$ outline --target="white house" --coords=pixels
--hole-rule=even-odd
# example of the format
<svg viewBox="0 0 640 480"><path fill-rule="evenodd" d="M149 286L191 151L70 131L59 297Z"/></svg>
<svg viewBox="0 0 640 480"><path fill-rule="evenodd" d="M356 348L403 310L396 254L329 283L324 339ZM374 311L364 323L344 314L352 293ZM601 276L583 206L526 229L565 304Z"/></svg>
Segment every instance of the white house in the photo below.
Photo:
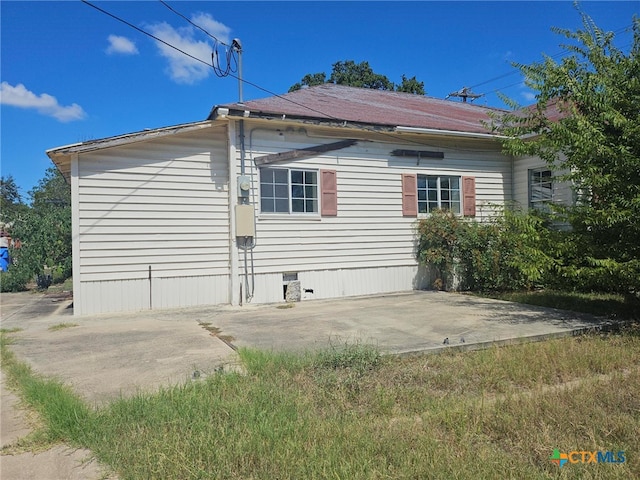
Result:
<svg viewBox="0 0 640 480"><path fill-rule="evenodd" d="M70 182L72 190L74 314L83 314L200 305L282 302L288 283L299 281L302 300L428 288L429 280L415 258L415 222L434 208L448 208L461 215L483 218L491 214L492 206L515 200L527 206L557 194L547 169L538 159L515 159L503 154L497 135L488 128L490 108L408 94L325 84L280 96L214 107L207 120L56 148L46 152Z"/></svg>

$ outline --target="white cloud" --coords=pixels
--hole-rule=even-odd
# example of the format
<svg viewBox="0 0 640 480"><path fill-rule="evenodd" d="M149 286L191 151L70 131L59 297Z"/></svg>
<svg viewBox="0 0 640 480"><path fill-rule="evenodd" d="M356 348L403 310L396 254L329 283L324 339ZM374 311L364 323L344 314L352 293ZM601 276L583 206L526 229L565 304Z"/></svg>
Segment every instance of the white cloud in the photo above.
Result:
<svg viewBox="0 0 640 480"><path fill-rule="evenodd" d="M192 16L191 21L197 25L198 25L215 37L224 43L230 44L230 36L231 28L217 21L207 13L198 13Z"/></svg>
<svg viewBox="0 0 640 480"><path fill-rule="evenodd" d="M125 37L121 36L113 35L109 35L108 39L109 45L106 50L106 54L115 54L134 55L139 53L137 48L134 42Z"/></svg>
<svg viewBox="0 0 640 480"><path fill-rule="evenodd" d="M530 103L534 103L536 100L536 95L535 91L528 87L526 83L524 82L523 82L519 84L519 93L520 97L530 104Z"/></svg>
<svg viewBox="0 0 640 480"><path fill-rule="evenodd" d="M193 26L176 29L165 22L147 26L153 35L198 59L206 63L206 65L160 42L156 42L159 52L169 62L168 69L169 76L177 83L188 84L193 84L207 77L211 72L211 54L214 46L207 41L197 40L195 35L205 35ZM192 16L192 21L226 44L230 43L229 38L230 28L212 18L209 14L201 13Z"/></svg>
<svg viewBox="0 0 640 480"><path fill-rule="evenodd" d="M45 93L38 95L30 91L22 84L13 86L6 82L0 83L0 103L6 105L14 106L19 108L34 109L44 115L50 116L62 122L68 122L85 118L86 114L80 105L74 104L67 106L60 105L55 97Z"/></svg>

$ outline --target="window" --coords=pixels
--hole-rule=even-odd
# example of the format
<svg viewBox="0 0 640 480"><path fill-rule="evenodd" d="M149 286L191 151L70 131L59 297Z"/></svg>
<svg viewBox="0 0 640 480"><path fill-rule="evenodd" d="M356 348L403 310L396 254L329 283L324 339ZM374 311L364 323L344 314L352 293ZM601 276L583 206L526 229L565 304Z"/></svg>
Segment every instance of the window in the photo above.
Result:
<svg viewBox="0 0 640 480"><path fill-rule="evenodd" d="M275 168L261 168L260 173L261 212L266 213L318 213L318 171Z"/></svg>
<svg viewBox="0 0 640 480"><path fill-rule="evenodd" d="M547 210L546 203L553 201L553 182L551 170L542 168L538 169L529 170L529 207L534 209L543 210Z"/></svg>
<svg viewBox="0 0 640 480"><path fill-rule="evenodd" d="M440 209L449 210L457 214L461 214L461 202L460 177L452 176L441 176L417 175L417 187L418 213L429 213L436 209Z"/></svg>

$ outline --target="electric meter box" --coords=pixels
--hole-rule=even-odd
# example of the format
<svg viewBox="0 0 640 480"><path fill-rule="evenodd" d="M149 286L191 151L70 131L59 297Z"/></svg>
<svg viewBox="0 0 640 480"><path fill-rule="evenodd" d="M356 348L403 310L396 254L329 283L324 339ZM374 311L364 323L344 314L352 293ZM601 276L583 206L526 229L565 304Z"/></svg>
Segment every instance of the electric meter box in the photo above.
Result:
<svg viewBox="0 0 640 480"><path fill-rule="evenodd" d="M245 198L249 197L250 190L251 186L251 177L244 175L242 175L237 178L238 192L238 196Z"/></svg>
<svg viewBox="0 0 640 480"><path fill-rule="evenodd" d="M254 219L255 213L253 205L240 204L235 206L236 222L236 237L255 237L255 223Z"/></svg>

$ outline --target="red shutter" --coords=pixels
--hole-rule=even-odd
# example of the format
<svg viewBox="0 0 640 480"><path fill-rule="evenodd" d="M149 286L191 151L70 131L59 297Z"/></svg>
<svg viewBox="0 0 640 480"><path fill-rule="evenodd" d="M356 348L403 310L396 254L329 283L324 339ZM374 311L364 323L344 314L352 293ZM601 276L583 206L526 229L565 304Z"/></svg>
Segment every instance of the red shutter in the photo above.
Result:
<svg viewBox="0 0 640 480"><path fill-rule="evenodd" d="M463 215L465 216L476 217L476 198L475 177L470 177L466 176L462 178L463 206Z"/></svg>
<svg viewBox="0 0 640 480"><path fill-rule="evenodd" d="M336 171L332 170L320 170L321 178L321 216L337 216L337 184Z"/></svg>
<svg viewBox="0 0 640 480"><path fill-rule="evenodd" d="M418 211L417 196L417 178L416 174L402 174L402 211L404 216L417 216Z"/></svg>

